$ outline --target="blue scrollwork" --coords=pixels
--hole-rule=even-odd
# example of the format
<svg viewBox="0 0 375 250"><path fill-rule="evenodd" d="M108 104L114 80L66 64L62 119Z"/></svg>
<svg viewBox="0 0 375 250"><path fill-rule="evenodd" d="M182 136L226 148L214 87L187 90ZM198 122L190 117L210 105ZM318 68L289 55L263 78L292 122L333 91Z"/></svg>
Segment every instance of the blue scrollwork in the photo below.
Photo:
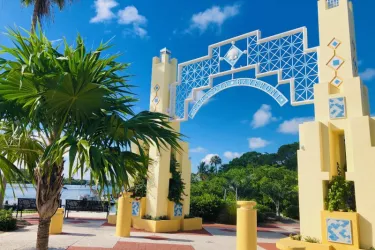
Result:
<svg viewBox="0 0 375 250"><path fill-rule="evenodd" d="M229 80L215 86L205 93L205 95L195 103L189 114L189 118L193 119L201 107L212 97L218 93L228 88L239 86L244 86L256 88L263 91L269 95L281 106L285 105L289 100L277 89L271 85L265 82L256 79L246 78L239 78L237 79Z"/></svg>

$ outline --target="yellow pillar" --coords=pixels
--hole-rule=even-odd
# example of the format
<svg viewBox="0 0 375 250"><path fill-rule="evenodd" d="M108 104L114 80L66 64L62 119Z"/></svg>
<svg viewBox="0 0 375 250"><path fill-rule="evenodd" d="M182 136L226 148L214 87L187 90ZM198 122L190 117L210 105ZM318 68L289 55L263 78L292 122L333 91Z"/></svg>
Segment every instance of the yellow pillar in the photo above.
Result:
<svg viewBox="0 0 375 250"><path fill-rule="evenodd" d="M131 222L132 208L132 199L130 198L131 194L132 193L124 193L118 200L118 206L116 226L116 236L123 237L130 237Z"/></svg>
<svg viewBox="0 0 375 250"><path fill-rule="evenodd" d="M237 246L237 250L257 250L257 211L253 208L257 203L253 201L238 201L237 204L239 207L237 210L237 242L236 240Z"/></svg>

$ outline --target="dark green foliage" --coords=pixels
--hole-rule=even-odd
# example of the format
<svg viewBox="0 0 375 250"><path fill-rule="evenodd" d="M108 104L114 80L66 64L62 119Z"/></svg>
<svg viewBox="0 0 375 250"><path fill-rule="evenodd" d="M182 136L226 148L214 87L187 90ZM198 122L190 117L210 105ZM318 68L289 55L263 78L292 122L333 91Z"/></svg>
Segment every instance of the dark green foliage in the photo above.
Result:
<svg viewBox="0 0 375 250"><path fill-rule="evenodd" d="M181 172L177 169L179 168L179 164L176 159L174 154L171 155L170 166L170 171L172 175L172 177L169 181L169 190L168 199L171 201L175 202L176 204L180 204L183 200L182 196L186 194L184 192L185 184L182 179L181 174Z"/></svg>
<svg viewBox="0 0 375 250"><path fill-rule="evenodd" d="M152 220L152 216L150 215L145 215L141 217L143 218L141 219Z"/></svg>
<svg viewBox="0 0 375 250"><path fill-rule="evenodd" d="M294 219L299 219L299 207L295 205L291 205L291 206L285 208L282 213L283 215L283 216Z"/></svg>
<svg viewBox="0 0 375 250"><path fill-rule="evenodd" d="M12 231L17 229L16 223L17 225L17 221L12 215L12 210L0 210L0 231Z"/></svg>
<svg viewBox="0 0 375 250"><path fill-rule="evenodd" d="M134 180L134 182L132 186L128 190L128 192L132 192L132 198L142 197L146 197L147 189L147 176L142 173L139 173Z"/></svg>
<svg viewBox="0 0 375 250"><path fill-rule="evenodd" d="M197 217L201 217L204 221L208 221L213 222L216 220L218 215L223 207L224 203L224 201L220 198L215 195L207 193L204 194L200 196L192 196L191 199L191 214Z"/></svg>
<svg viewBox="0 0 375 250"><path fill-rule="evenodd" d="M153 219L156 221L165 220L169 220L169 217L165 215L163 216L159 216Z"/></svg>
<svg viewBox="0 0 375 250"><path fill-rule="evenodd" d="M266 222L268 218L267 214L272 212L272 210L267 206L260 204L258 204L254 207L257 211L257 221L258 223L262 223Z"/></svg>
<svg viewBox="0 0 375 250"><path fill-rule="evenodd" d="M308 236L307 235L304 239L304 241L311 243L320 243L320 240L316 238Z"/></svg>
<svg viewBox="0 0 375 250"><path fill-rule="evenodd" d="M356 211L355 200L355 196L354 183L350 181L346 181L339 164L337 164L338 175L333 177L331 181L329 182L328 187L328 193L326 199L326 206L329 211L342 211L346 212L351 211Z"/></svg>
<svg viewBox="0 0 375 250"><path fill-rule="evenodd" d="M229 201L225 202L223 207L218 216L218 217L217 221L220 223L227 224L236 225L236 218L237 206L235 201Z"/></svg>
<svg viewBox="0 0 375 250"><path fill-rule="evenodd" d="M298 241L301 241L302 239L302 235L300 234L294 234L296 235L291 234L289 235L290 239Z"/></svg>
<svg viewBox="0 0 375 250"><path fill-rule="evenodd" d="M197 218L194 216L189 214L185 214L187 215L184 215L184 219L186 219Z"/></svg>

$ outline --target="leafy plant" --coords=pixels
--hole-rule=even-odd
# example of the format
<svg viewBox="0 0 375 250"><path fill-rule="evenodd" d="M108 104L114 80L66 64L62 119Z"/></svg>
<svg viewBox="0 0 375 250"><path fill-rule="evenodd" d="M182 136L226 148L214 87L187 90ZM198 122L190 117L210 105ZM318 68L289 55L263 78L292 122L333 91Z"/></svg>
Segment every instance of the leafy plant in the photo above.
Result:
<svg viewBox="0 0 375 250"><path fill-rule="evenodd" d="M223 205L218 217L217 221L220 223L227 224L236 225L237 213L237 206L236 201L226 201Z"/></svg>
<svg viewBox="0 0 375 250"><path fill-rule="evenodd" d="M191 199L191 214L195 216L203 218L203 220L213 222L217 219L218 215L223 207L224 203L224 201L220 198L215 195L214 195L206 193L200 196L192 196Z"/></svg>
<svg viewBox="0 0 375 250"><path fill-rule="evenodd" d="M132 198L142 197L146 197L147 189L147 176L143 173L139 173L135 178L133 184L128 190L128 192L132 192Z"/></svg>
<svg viewBox="0 0 375 250"><path fill-rule="evenodd" d="M17 229L16 223L17 225L17 221L12 215L12 210L0 210L0 231L12 231Z"/></svg>
<svg viewBox="0 0 375 250"><path fill-rule="evenodd" d="M298 241L301 241L302 239L302 235L300 234L294 234L296 235L291 234L289 235L290 239Z"/></svg>
<svg viewBox="0 0 375 250"><path fill-rule="evenodd" d="M154 218L153 220L157 221L164 220L169 220L169 217L165 215L161 216L159 216Z"/></svg>
<svg viewBox="0 0 375 250"><path fill-rule="evenodd" d="M304 241L311 243L320 243L320 240L316 238L308 236L306 236L305 238L304 236Z"/></svg>
<svg viewBox="0 0 375 250"><path fill-rule="evenodd" d="M168 198L169 200L174 202L177 204L181 204L181 200L182 202L183 200L182 196L187 194L184 193L185 185L185 184L182 179L181 172L177 169L179 168L179 164L176 159L174 154L171 155L170 166L170 171L172 175L172 177L169 181L169 191Z"/></svg>
<svg viewBox="0 0 375 250"><path fill-rule="evenodd" d="M142 219L148 220L152 220L152 216L150 215L145 215L141 217L143 218Z"/></svg>
<svg viewBox="0 0 375 250"><path fill-rule="evenodd" d="M342 212L355 211L356 209L355 203L355 199L354 182L346 181L344 176L338 163L337 164L337 169L338 175L333 177L331 181L329 182L328 187L328 192L325 203L328 210L332 212L333 211L344 211Z"/></svg>
<svg viewBox="0 0 375 250"><path fill-rule="evenodd" d="M197 218L194 216L189 214L185 214L187 215L184 215L184 219L186 219Z"/></svg>

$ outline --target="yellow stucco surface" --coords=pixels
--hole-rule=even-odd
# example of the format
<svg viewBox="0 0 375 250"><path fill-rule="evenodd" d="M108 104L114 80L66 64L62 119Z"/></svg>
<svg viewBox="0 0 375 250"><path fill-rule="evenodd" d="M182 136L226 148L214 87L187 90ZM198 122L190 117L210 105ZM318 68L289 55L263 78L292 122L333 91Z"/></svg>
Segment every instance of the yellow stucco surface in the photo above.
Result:
<svg viewBox="0 0 375 250"><path fill-rule="evenodd" d="M181 219L181 230L184 231L201 230L202 228L202 218L190 218L188 219Z"/></svg>
<svg viewBox="0 0 375 250"><path fill-rule="evenodd" d="M141 229L149 232L158 233L171 232L175 232L180 230L180 221L179 219L175 220L162 220L158 221L152 220L147 220L139 218L133 218L133 227L137 229Z"/></svg>

